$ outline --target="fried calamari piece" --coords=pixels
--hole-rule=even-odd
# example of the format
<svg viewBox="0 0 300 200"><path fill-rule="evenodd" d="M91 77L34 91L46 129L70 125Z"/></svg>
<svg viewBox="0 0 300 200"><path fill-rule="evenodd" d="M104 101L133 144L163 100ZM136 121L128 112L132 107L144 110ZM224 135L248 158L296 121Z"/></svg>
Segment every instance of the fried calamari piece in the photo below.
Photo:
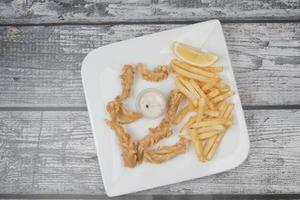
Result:
<svg viewBox="0 0 300 200"><path fill-rule="evenodd" d="M141 140L140 141L138 145L138 161L142 161L143 160L144 152L146 149L153 145L157 143L162 139L169 136L173 133L172 130L169 125L169 121L167 119L163 119L160 123L159 125L154 128L149 128L149 133Z"/></svg>
<svg viewBox="0 0 300 200"><path fill-rule="evenodd" d="M121 101L122 101L127 98L130 94L132 85L133 85L134 78L134 74L133 67L131 65L127 64L123 66L122 72L120 76L122 87L122 91L121 95L116 97L116 100Z"/></svg>
<svg viewBox="0 0 300 200"><path fill-rule="evenodd" d="M146 150L144 154L144 159L148 162L159 164L166 161L171 159L185 152L187 148L187 140L183 138L180 138L178 143L175 144L170 146L160 147L156 149L152 150Z"/></svg>
<svg viewBox="0 0 300 200"><path fill-rule="evenodd" d="M112 120L117 121L122 124L127 124L137 120L138 119L142 117L142 114L137 112L132 112L125 108L125 107L122 102L125 99L130 95L131 89L133 83L134 77L134 73L133 68L132 66L127 64L123 66L123 69L121 74L120 77L122 85L122 93L121 95L116 97L115 100L109 102L106 107L107 112L110 113Z"/></svg>
<svg viewBox="0 0 300 200"><path fill-rule="evenodd" d="M118 139L119 144L121 148L124 165L131 168L135 167L137 163L137 147L133 140L133 139L124 129L118 122L112 120L108 120L106 119L105 121L108 126L114 131Z"/></svg>
<svg viewBox="0 0 300 200"><path fill-rule="evenodd" d="M159 65L152 70L146 68L142 63L138 63L136 66L137 71L142 77L142 79L152 82L157 82L163 80L167 78L170 72L168 66L164 65Z"/></svg>
<svg viewBox="0 0 300 200"><path fill-rule="evenodd" d="M114 100L109 102L106 107L107 112L111 115L112 120L117 121L122 124L127 124L133 122L142 117L142 114L138 112L134 112L127 110L121 101Z"/></svg>
<svg viewBox="0 0 300 200"><path fill-rule="evenodd" d="M138 147L138 160L141 161L143 160L144 152L147 149L151 146L159 142L160 140L169 136L173 133L171 128L170 127L170 123L174 121L176 117L176 113L178 108L181 101L185 98L183 94L177 90L172 90L169 96L168 101L167 110L165 116L162 120L159 125L154 128L149 128L149 133L139 142Z"/></svg>
<svg viewBox="0 0 300 200"><path fill-rule="evenodd" d="M168 98L167 109L165 116L165 118L169 120L169 122L173 123L176 117L176 113L180 104L185 98L185 96L178 90L172 90Z"/></svg>

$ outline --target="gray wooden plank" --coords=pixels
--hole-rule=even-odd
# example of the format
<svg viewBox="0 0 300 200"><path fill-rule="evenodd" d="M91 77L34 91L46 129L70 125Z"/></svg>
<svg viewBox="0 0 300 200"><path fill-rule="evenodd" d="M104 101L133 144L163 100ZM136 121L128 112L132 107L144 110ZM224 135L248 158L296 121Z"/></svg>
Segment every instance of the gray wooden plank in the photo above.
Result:
<svg viewBox="0 0 300 200"><path fill-rule="evenodd" d="M0 200L6 199L15 200L20 200L39 199L45 199L66 200L64 199L73 200L85 200L89 199L106 200L112 200L110 199L119 200L153 200L152 195L125 195L117 197L111 198L106 195L73 195L69 194L65 195L55 194L44 194L40 195L34 194L30 195L16 194L8 194L1 195L0 193Z"/></svg>
<svg viewBox="0 0 300 200"><path fill-rule="evenodd" d="M39 112L13 111L7 112L1 111L0 116L0 193L35 194L73 194L104 195L104 190L99 170L87 113L82 111L47 111ZM245 111L251 143L250 155L242 165L230 171L216 175L150 190L138 193L142 195L156 194L160 195L193 194L291 194L300 193L300 145L300 110L249 110Z"/></svg>
<svg viewBox="0 0 300 200"><path fill-rule="evenodd" d="M135 37L181 26L170 24L166 25L146 25L86 26L46 26L0 27L0 106L18 106L85 106L80 74L80 66L83 59L88 52L95 48L115 42ZM223 25L236 78L243 105L291 105L300 104L300 84L299 80L300 74L300 23L254 23L240 24L232 23Z"/></svg>
<svg viewBox="0 0 300 200"><path fill-rule="evenodd" d="M37 199L51 199L62 200L66 199L73 200L81 200L90 199L107 200L111 199L122 200L200 200L198 199L205 200L259 200L257 199L265 200L263 199L270 200L283 200L287 199L292 200L300 200L299 195L284 195L286 194L278 195L151 195L126 195L118 197L110 198L104 195L88 195L90 196L82 195L53 195L48 195L0 195L0 199L22 200ZM1 198L3 196L6 198Z"/></svg>
<svg viewBox="0 0 300 200"><path fill-rule="evenodd" d="M295 195L154 195L153 198L153 200L201 200L234 200L259 200L257 199L266 200L276 200L274 199L281 200L287 199L292 200L299 200L300 198Z"/></svg>
<svg viewBox="0 0 300 200"><path fill-rule="evenodd" d="M118 0L55 0L45 0L41 1L27 0L8 0L0 2L0 23L5 24L12 24L16 23L21 24L31 23L31 24L54 23L88 23L135 22L169 22L178 21L182 22L189 21L197 21L215 18L218 18L224 21L237 20L245 21L254 20L299 20L300 4L298 0L285 0L263 1L256 0L252 1L242 0L229 0L225 1L221 0L211 1L206 0L202 1L198 0L142 0L138 1Z"/></svg>
<svg viewBox="0 0 300 200"><path fill-rule="evenodd" d="M7 198L1 198L1 194L0 196L0 200L6 199L15 200L21 200L40 199L45 199L66 200L64 199L73 200L86 200L90 199L105 200L112 200L110 199L119 200L152 200L152 196L150 195L125 195L118 197L111 198L105 195L98 195L94 196L90 195L91 196L81 195L53 195L49 194L49 195L2 195L6 197L7 196ZM21 196L21 198L17 198L14 196ZM22 196L25 196L23 199ZM58 196L59 198L56 197Z"/></svg>

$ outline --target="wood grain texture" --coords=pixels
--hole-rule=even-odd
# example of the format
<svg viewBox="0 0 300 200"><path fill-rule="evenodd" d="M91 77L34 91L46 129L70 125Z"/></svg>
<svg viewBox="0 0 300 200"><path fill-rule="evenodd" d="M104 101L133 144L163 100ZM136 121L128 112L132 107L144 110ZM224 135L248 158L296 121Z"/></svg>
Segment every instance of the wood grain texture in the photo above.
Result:
<svg viewBox="0 0 300 200"><path fill-rule="evenodd" d="M13 111L9 112L0 112L0 193L45 194L93 194L100 195L105 194L98 166L94 143L91 132L87 112L53 112L49 111L41 112L37 111L31 112ZM152 194L244 194L292 194L300 192L300 145L300 110L252 110L245 111L251 143L250 155L242 165L230 171L216 175L150 190L139 193L143 195Z"/></svg>
<svg viewBox="0 0 300 200"><path fill-rule="evenodd" d="M0 2L0 23L5 24L12 24L16 23L21 24L31 23L31 24L54 23L89 23L138 22L148 22L199 21L209 19L218 18L224 21L237 20L243 21L256 20L299 20L300 4L298 0L283 0L265 1L255 0L251 1L243 0L240 1L236 0L218 0L214 1L202 0L134 0L132 1L126 0L45 0L41 1L29 0L6 0Z"/></svg>
<svg viewBox="0 0 300 200"><path fill-rule="evenodd" d="M53 199L58 200L66 200L64 199L73 200L87 200L89 199L106 200L153 200L153 199L152 195L125 195L117 197L111 198L106 195L78 195L66 194L68 195L61 194L63 195L57 194L35 194L31 195L17 194L8 194L1 195L0 193L0 199L20 200L40 199L45 199L45 200L49 199L49 200ZM170 196L170 200L174 197ZM239 200L238 197L237 200Z"/></svg>
<svg viewBox="0 0 300 200"><path fill-rule="evenodd" d="M97 26L50 26L0 27L0 106L85 106L80 74L80 68L82 60L88 52L95 48L115 42L164 30L178 27L183 25L122 25L108 26L101 25ZM300 23L263 23L259 24L253 23L245 24L223 24L225 35L227 41L232 63L243 105L289 105L300 104L300 66Z"/></svg>
<svg viewBox="0 0 300 200"><path fill-rule="evenodd" d="M273 200L300 200L299 195L295 194L267 195L222 195L224 194L218 195L138 195L125 195L117 197L110 198L105 195L54 195L56 194L44 195L9 195L4 195L0 195L0 199L3 196L3 199L18 200L41 199L47 199L66 200L64 199L73 200L85 200L89 199L106 200L112 200L110 199L117 200L200 200L198 199L205 200L256 200L260 199Z"/></svg>
<svg viewBox="0 0 300 200"><path fill-rule="evenodd" d="M296 195L295 197L292 195L171 195L154 195L152 200L201 200L234 200L256 200L260 199L265 200L299 200L299 197L298 199Z"/></svg>

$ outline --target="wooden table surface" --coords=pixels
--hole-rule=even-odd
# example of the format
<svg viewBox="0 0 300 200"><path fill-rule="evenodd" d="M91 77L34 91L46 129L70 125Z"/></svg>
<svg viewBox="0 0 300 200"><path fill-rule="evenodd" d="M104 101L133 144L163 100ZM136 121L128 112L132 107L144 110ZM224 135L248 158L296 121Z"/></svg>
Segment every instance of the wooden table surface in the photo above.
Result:
<svg viewBox="0 0 300 200"><path fill-rule="evenodd" d="M277 199L300 199L300 0L294 0L239 0L97 0L1 0L0 5L0 193L0 199L31 199L107 199L105 193L99 168L81 82L80 70L81 62L88 52L95 48L115 42L214 18L221 20L246 118L251 142L250 154L247 160L239 167L227 172L203 178L158 188L120 197L117 199L178 199L182 198L195 199Z"/></svg>

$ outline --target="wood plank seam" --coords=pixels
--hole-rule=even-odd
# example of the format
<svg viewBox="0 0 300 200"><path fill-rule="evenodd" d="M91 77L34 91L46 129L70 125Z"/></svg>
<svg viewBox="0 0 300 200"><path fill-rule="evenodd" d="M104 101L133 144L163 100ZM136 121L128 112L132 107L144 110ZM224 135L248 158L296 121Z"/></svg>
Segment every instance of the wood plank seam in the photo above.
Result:
<svg viewBox="0 0 300 200"><path fill-rule="evenodd" d="M18 27L25 26L71 26L76 25L80 26L82 25L86 26L105 25L163 25L174 24L181 25L179 24L187 25L202 22L209 20L216 19L214 18L208 18L206 19L197 20L177 21L144 21L146 22L140 21L127 22L119 21L121 22L116 21L104 22L73 22L51 23L46 23L48 22L42 23L1 23L0 21L0 26L20 26ZM238 23L242 24L253 23L299 23L300 21L300 16L299 18L293 19L270 20L224 20L220 19L220 22L223 24Z"/></svg>
<svg viewBox="0 0 300 200"><path fill-rule="evenodd" d="M42 106L35 106L37 107L32 106L28 107L12 106L7 107L3 106L0 105L0 112L3 111L87 111L87 107L79 106L63 106L59 107L55 106L48 106L50 107L45 106L41 107ZM243 110L295 110L300 109L300 105L257 105L253 106L249 105L243 105Z"/></svg>
<svg viewBox="0 0 300 200"><path fill-rule="evenodd" d="M269 199L273 200L278 199L282 200L286 199L295 200L300 198L300 194L273 194L275 195L266 194L241 195L215 194L217 195L152 195L133 194L129 195L126 195L120 198L135 200L135 199L150 200L159 200L172 199L176 197L179 199L185 197L191 200L193 199L210 200L216 199L229 200L237 199L238 200L242 200ZM104 195L96 195L90 194L92 195L62 194L0 194L0 199L92 199L107 200L111 199Z"/></svg>

